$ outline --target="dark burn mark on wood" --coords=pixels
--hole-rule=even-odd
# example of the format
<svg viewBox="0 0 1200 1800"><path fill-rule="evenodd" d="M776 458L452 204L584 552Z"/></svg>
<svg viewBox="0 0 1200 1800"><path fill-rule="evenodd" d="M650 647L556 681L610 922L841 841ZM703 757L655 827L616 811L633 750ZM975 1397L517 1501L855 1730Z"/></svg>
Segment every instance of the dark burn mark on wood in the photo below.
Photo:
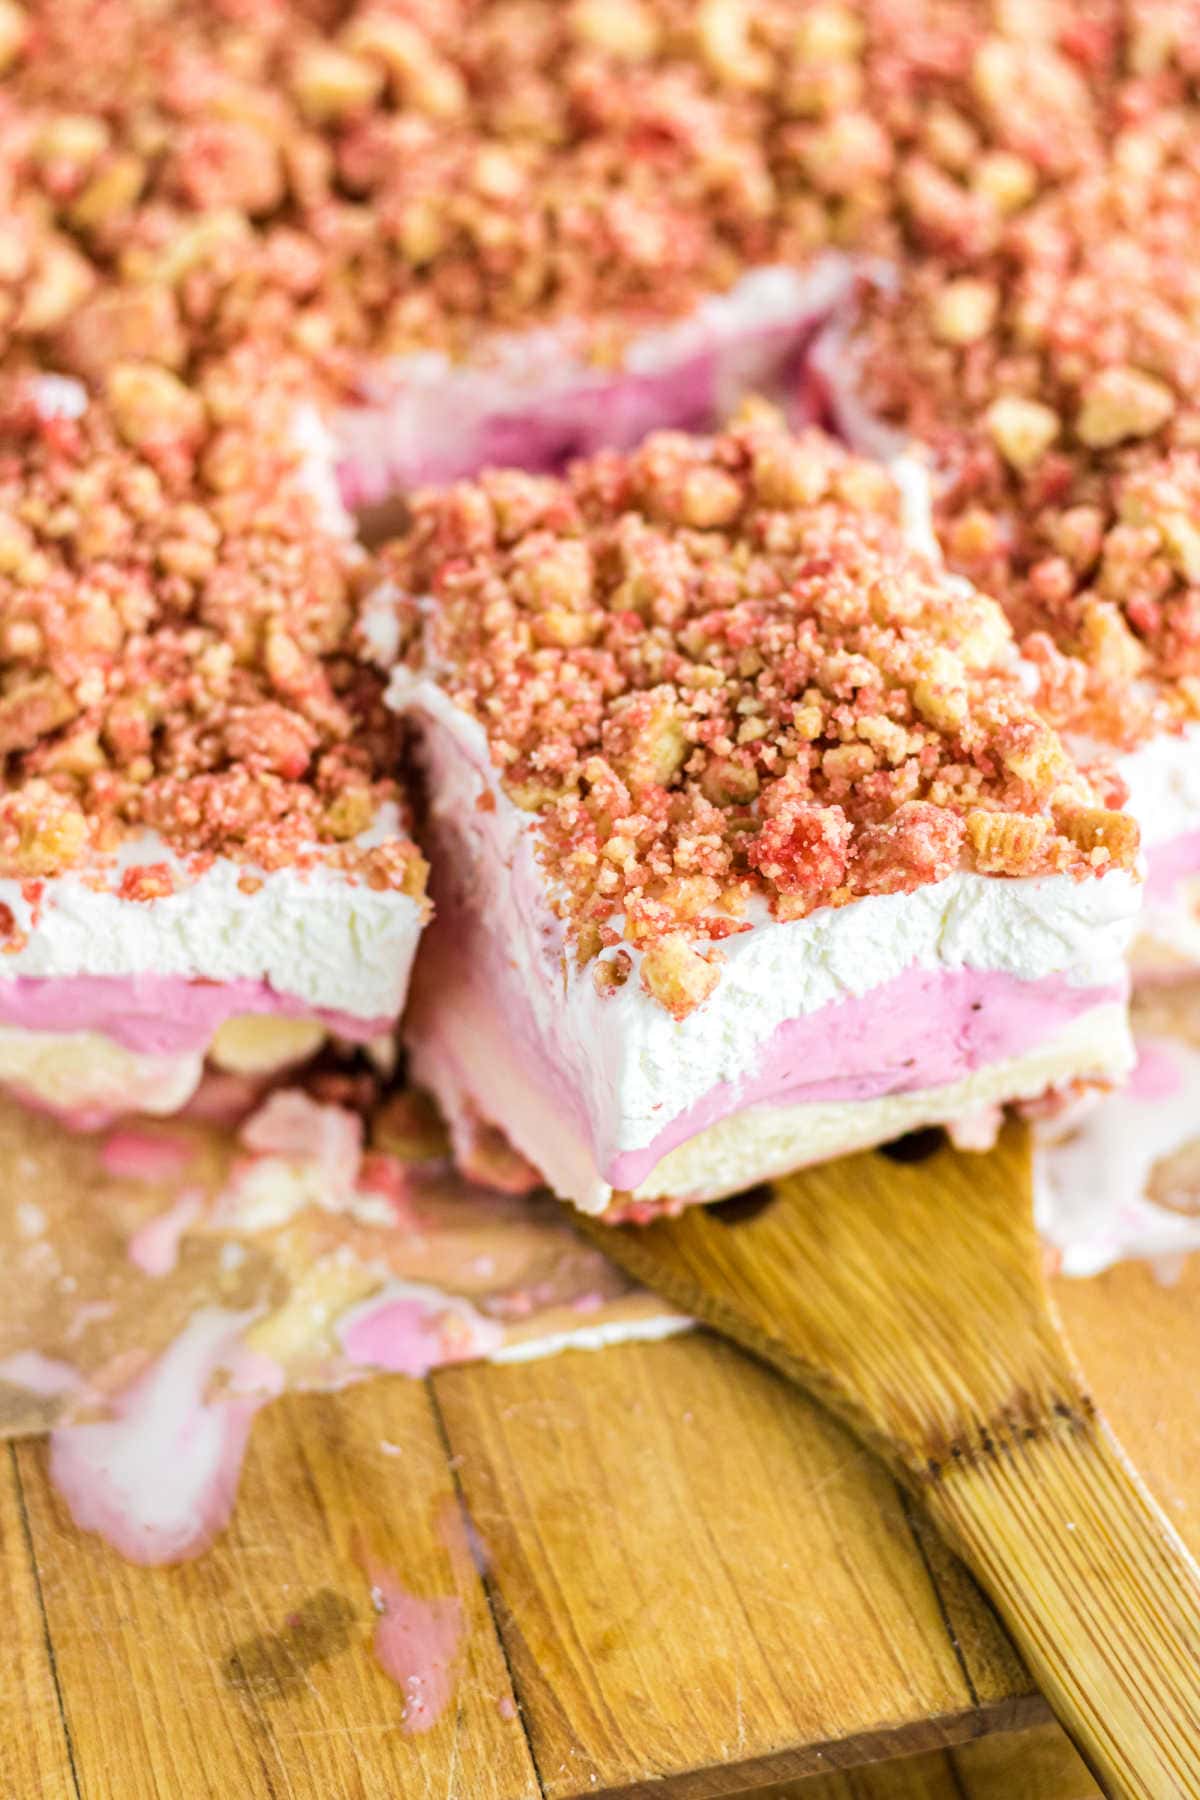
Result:
<svg viewBox="0 0 1200 1800"><path fill-rule="evenodd" d="M1022 1447L1056 1436L1080 1434L1089 1430L1096 1416L1095 1404L1087 1393L1045 1399L1039 1403L1030 1394L1021 1392L992 1418L978 1421L951 1439L939 1435L924 1447L924 1461L914 1469L920 1479L930 1484L937 1484L957 1468L969 1469L987 1461L1011 1456Z"/></svg>

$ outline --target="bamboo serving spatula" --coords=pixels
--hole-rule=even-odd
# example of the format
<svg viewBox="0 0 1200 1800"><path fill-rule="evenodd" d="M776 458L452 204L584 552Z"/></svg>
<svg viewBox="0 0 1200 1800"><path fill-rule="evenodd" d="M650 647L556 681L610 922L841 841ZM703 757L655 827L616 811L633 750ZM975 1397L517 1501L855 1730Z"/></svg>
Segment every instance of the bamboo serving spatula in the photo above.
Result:
<svg viewBox="0 0 1200 1800"><path fill-rule="evenodd" d="M762 1211L737 1200L645 1226L591 1227L589 1234L628 1272L704 1322L767 1360L833 1410L902 1477L990 1595L1051 1707L1108 1794L1145 1800L1200 1800L1200 1571L1143 1486L1089 1396L1053 1313L1032 1218L1027 1134L1010 1126L993 1153L962 1155L945 1146L913 1163L872 1152L801 1172L777 1184Z"/></svg>

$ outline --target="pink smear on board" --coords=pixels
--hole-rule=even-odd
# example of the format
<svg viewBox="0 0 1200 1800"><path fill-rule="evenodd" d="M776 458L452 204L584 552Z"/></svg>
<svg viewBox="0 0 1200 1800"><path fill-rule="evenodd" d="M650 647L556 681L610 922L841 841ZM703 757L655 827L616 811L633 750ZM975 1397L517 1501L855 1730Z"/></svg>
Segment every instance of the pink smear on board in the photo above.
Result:
<svg viewBox="0 0 1200 1800"><path fill-rule="evenodd" d="M1143 1039L1139 1044L1138 1058L1127 1084L1127 1092L1136 1099L1149 1102L1170 1099L1179 1093L1183 1085L1183 1074L1177 1061L1163 1045Z"/></svg>
<svg viewBox="0 0 1200 1800"><path fill-rule="evenodd" d="M357 1366L422 1378L436 1367L486 1355L503 1341L503 1329L474 1311L466 1301L452 1301L434 1289L425 1290L394 1282L376 1296L348 1312L337 1326L337 1338L346 1357Z"/></svg>
<svg viewBox="0 0 1200 1800"><path fill-rule="evenodd" d="M501 1719L509 1722L517 1717L517 1710L514 1700L508 1695L501 1697L497 1703L497 1710Z"/></svg>
<svg viewBox="0 0 1200 1800"><path fill-rule="evenodd" d="M100 1155L105 1172L117 1178L129 1179L152 1184L174 1180L181 1174L193 1155L193 1146L186 1138L157 1135L131 1128L114 1131L102 1145Z"/></svg>
<svg viewBox="0 0 1200 1800"><path fill-rule="evenodd" d="M57 1428L50 1438L50 1475L78 1527L99 1535L129 1561L148 1566L179 1562L199 1555L227 1524L235 1499L249 1429L256 1413L282 1386L282 1372L272 1366L272 1378L254 1391L232 1391L209 1396L215 1374L237 1361L237 1340L255 1314L210 1307L197 1311L178 1338L113 1401L109 1418Z"/></svg>
<svg viewBox="0 0 1200 1800"><path fill-rule="evenodd" d="M373 1637L373 1651L378 1664L403 1693L402 1729L406 1735L418 1735L433 1728L450 1700L456 1686L464 1626L462 1604L458 1597L423 1599L408 1592L394 1573L359 1546L359 1559L371 1588L371 1600L378 1617Z"/></svg>
<svg viewBox="0 0 1200 1800"><path fill-rule="evenodd" d="M416 1300L393 1300L362 1312L337 1332L343 1348L353 1363L421 1378L443 1360L438 1315Z"/></svg>
<svg viewBox="0 0 1200 1800"><path fill-rule="evenodd" d="M449 1495L440 1503L435 1516L435 1529L450 1558L451 1565L460 1581L470 1582L477 1575L486 1575L491 1567L491 1552L465 1505L457 1495Z"/></svg>
<svg viewBox="0 0 1200 1800"><path fill-rule="evenodd" d="M157 1278L170 1274L177 1266L182 1238L204 1211L205 1197L201 1189L188 1189L181 1193L171 1207L139 1228L129 1240L128 1253L130 1260L146 1275Z"/></svg>

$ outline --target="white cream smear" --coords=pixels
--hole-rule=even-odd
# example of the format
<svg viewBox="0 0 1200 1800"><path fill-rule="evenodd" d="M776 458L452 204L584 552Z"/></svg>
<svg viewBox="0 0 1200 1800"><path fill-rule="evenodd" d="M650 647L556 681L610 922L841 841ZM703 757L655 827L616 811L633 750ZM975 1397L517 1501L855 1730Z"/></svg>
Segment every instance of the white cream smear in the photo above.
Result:
<svg viewBox="0 0 1200 1800"><path fill-rule="evenodd" d="M1035 1154L1035 1216L1041 1234L1059 1254L1064 1275L1092 1276L1120 1261L1135 1258L1153 1262L1168 1276L1174 1258L1200 1248L1200 1213L1164 1206L1150 1196L1157 1166L1192 1144L1198 1145L1197 1174L1200 1178L1200 1051L1174 1037L1139 1035L1140 1060L1128 1085L1120 1092L1095 1099L1071 1119L1040 1127ZM1200 1206L1200 1179L1194 1201Z"/></svg>
<svg viewBox="0 0 1200 1800"><path fill-rule="evenodd" d="M278 1388L269 1383L249 1392L230 1391L214 1399L208 1391L219 1371L229 1369L240 1335L255 1315L208 1306L196 1314L173 1344L112 1404L111 1417L57 1428L51 1435L50 1473L79 1527L100 1534L132 1562L151 1565L179 1561L199 1553L227 1523L235 1499L243 1454L253 1415Z"/></svg>

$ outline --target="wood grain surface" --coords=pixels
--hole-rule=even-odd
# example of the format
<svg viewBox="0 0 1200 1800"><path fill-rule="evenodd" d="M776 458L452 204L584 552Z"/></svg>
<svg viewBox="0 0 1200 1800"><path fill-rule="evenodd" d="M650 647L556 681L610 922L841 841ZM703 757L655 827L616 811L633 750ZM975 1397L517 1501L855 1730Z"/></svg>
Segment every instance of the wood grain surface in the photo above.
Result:
<svg viewBox="0 0 1200 1800"><path fill-rule="evenodd" d="M954 1736L974 1704L903 1504L891 1479L850 1437L771 1374L714 1339L615 1348L597 1362L572 1355L525 1367L446 1371L436 1384L471 1514L494 1551L497 1613L546 1794L552 1799L668 1778L679 1795L727 1792L731 1784L827 1768L849 1743L856 1758L887 1753L895 1733L911 1748ZM860 1523L850 1541L841 1527L847 1516Z"/></svg>
<svg viewBox="0 0 1200 1800"><path fill-rule="evenodd" d="M32 1441L0 1450L0 1601L7 1639L0 1661L0 1793L30 1800L526 1800L526 1796L785 1796L793 1800L1091 1800L1095 1787L1055 1729L974 1584L913 1516L889 1477L830 1420L771 1374L713 1339L699 1335L534 1363L444 1370L424 1385L393 1378L342 1393L277 1402L257 1423L234 1524L207 1557L177 1570L137 1570L73 1527L46 1479L44 1446ZM1057 1297L1094 1387L1158 1496L1194 1544L1200 1519L1200 1465L1192 1374L1200 1348L1200 1265L1173 1288L1132 1267L1087 1284L1057 1284ZM406 1735L403 1696L372 1657L371 1560L423 1598L458 1597L467 1624L454 1699L432 1731ZM462 1508L478 1537L471 1555Z"/></svg>

